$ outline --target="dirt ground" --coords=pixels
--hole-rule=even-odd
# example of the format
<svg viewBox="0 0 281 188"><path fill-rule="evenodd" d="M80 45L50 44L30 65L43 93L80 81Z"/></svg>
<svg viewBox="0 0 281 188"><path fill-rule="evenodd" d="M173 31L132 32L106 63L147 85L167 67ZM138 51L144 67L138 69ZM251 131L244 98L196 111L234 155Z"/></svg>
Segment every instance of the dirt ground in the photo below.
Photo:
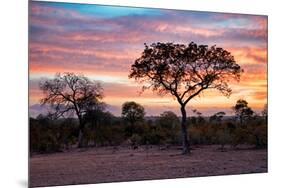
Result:
<svg viewBox="0 0 281 188"><path fill-rule="evenodd" d="M61 153L38 155L33 155L30 160L30 187L92 183L113 182L124 181L143 180L158 179L205 176L239 174L252 173L262 173L267 172L267 150L263 149L258 150L247 148L234 150L230 149L224 152L219 151L217 146L194 146L192 152L189 156L183 156L178 148L170 148L165 150L161 150L157 147L153 147L148 149L142 148L134 150L123 147L117 149L112 147L94 148L80 150L76 149Z"/></svg>

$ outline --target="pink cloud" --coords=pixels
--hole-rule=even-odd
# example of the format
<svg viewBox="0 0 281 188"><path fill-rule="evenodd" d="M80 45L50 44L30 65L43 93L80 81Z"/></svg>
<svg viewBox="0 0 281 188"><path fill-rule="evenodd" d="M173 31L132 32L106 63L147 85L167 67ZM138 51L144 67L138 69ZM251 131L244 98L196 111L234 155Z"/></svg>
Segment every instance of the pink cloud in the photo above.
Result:
<svg viewBox="0 0 281 188"><path fill-rule="evenodd" d="M30 59L29 63L31 79L43 76L47 73L50 78L57 72L67 72L82 73L94 79L97 78L104 79L105 97L105 102L121 103L129 99L135 99L145 103L149 112L158 114L165 109L177 110L174 102L168 104L172 97L161 98L155 93L148 91L139 96L140 86L128 80L128 73L131 65L136 58L140 57L144 48L143 43L162 42L188 43L194 41L199 44L217 45L230 51L245 71L241 78L240 83L232 83L235 93L228 105L233 102L243 94L248 94L249 101L259 108L265 100L267 88L267 77L266 73L267 65L267 21L266 17L231 14L215 14L203 21L198 18L172 11L163 11L164 16L147 17L143 16L125 16L117 18L107 19L83 15L74 10L69 10L61 8L47 7L35 3L31 5L30 24ZM37 103L42 96L38 87L35 83L30 86L30 99L31 103ZM208 108L208 104L219 95L214 92L207 92L204 96L207 102L200 105L196 103L195 107ZM219 98L218 105L222 108L228 107L222 105L225 98ZM126 84L117 83L117 79L126 80ZM225 26L225 21L230 21ZM108 80L115 82L110 84ZM167 98L168 103L164 104Z"/></svg>

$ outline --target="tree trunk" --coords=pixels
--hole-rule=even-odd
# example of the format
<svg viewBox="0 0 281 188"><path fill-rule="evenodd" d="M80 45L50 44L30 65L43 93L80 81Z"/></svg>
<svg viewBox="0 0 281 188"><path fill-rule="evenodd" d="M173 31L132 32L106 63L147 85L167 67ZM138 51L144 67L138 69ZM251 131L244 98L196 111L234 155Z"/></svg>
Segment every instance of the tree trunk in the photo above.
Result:
<svg viewBox="0 0 281 188"><path fill-rule="evenodd" d="M78 148L82 148L84 146L83 141L83 135L84 137L82 129L79 129L78 143Z"/></svg>
<svg viewBox="0 0 281 188"><path fill-rule="evenodd" d="M243 125L242 114L241 116L240 114L240 122L241 128Z"/></svg>
<svg viewBox="0 0 281 188"><path fill-rule="evenodd" d="M182 154L186 154L190 153L190 145L188 137L187 126L187 120L185 106L183 106L181 107L182 119L181 123L182 137L183 147Z"/></svg>
<svg viewBox="0 0 281 188"><path fill-rule="evenodd" d="M78 143L78 148L80 148L84 147L84 125L81 117L77 118L79 119L79 128Z"/></svg>

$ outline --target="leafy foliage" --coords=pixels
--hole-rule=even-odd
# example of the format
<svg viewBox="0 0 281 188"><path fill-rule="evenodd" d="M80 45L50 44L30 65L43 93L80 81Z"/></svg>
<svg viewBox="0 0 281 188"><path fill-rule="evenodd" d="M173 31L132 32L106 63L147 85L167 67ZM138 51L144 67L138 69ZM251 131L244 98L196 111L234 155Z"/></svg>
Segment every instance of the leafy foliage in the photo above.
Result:
<svg viewBox="0 0 281 188"><path fill-rule="evenodd" d="M77 139L77 125L74 119L56 120L51 119L47 116L41 116L36 119L30 118L30 149L31 153L37 152L42 153L58 152L64 149L69 149L72 145L76 143Z"/></svg>
<svg viewBox="0 0 281 188"><path fill-rule="evenodd" d="M125 102L122 106L122 117L126 120L132 124L133 124L138 121L142 121L144 118L145 113L144 109L141 105L137 103L132 101L133 102Z"/></svg>
<svg viewBox="0 0 281 188"><path fill-rule="evenodd" d="M237 119L239 119L241 125L244 125L245 120L250 119L254 114L253 110L249 107L248 106L248 102L244 100L240 99L239 99L236 104L233 108L235 112Z"/></svg>
<svg viewBox="0 0 281 188"><path fill-rule="evenodd" d="M143 84L143 90L147 89L151 89L161 95L169 94L176 98L177 102L179 103L182 116L181 127L182 125L183 149L183 154L186 154L190 152L187 128L186 105L190 100L199 95L206 89L215 89L221 92L223 95L228 96L231 94L231 89L227 83L231 80L235 80L239 81L240 76L243 71L239 65L235 61L231 53L221 48L214 46L209 47L206 45L197 45L196 43L192 42L187 45L183 44L165 43L153 43L149 46L145 43L145 48L140 58L136 59L134 63L131 66L131 71L128 78L133 78L139 83Z"/></svg>
<svg viewBox="0 0 281 188"><path fill-rule="evenodd" d="M125 102L122 106L122 117L126 123L127 121L128 123L126 129L126 135L128 136L132 136L135 132L136 134L136 128L135 126L137 122L142 122L144 119L145 112L143 107L139 104L135 102L131 101L132 102Z"/></svg>
<svg viewBox="0 0 281 188"><path fill-rule="evenodd" d="M182 117L181 122L178 116L171 111L166 111L153 119L145 119L145 108L134 101L124 103L122 107L122 117L116 117L109 112L105 111L105 104L100 101L102 98L102 88L86 78L82 76L77 76L71 73L66 73L64 76L58 75L55 79L46 81L40 85L46 96L42 101L43 104L51 104L56 114L40 115L35 119L30 117L30 149L31 153L46 153L63 151L81 143L80 136L82 125L83 127L83 145L88 147L109 146L117 146L129 141L135 150L140 145L179 145L185 138L180 135L184 127L182 122L188 120L190 127L190 142L193 144L220 144L223 151L226 144L236 147L242 144L247 144L254 145L258 148L262 148L267 147L267 105L260 116L249 107L247 101L239 99L233 108L236 114L236 118L240 119L240 124L235 121L235 119L225 118L225 112L218 112L209 117L209 121L202 113L197 110L193 110L194 116L187 118ZM75 112L78 119L68 117L67 119L64 115L71 111ZM182 113L183 116L187 114Z"/></svg>
<svg viewBox="0 0 281 188"><path fill-rule="evenodd" d="M212 88L217 89L227 96L232 92L228 85L228 81L231 79L239 80L242 70L239 65L235 61L231 53L221 48L214 46L209 47L206 45L198 45L193 42L187 45L182 44L164 43L154 43L149 46L145 44L145 48L141 57L137 59L131 67L130 78L134 78L141 83L145 83L143 89L151 88L155 91L157 91L161 94L165 94L169 93L177 98L180 103L185 104L195 96L205 89Z"/></svg>

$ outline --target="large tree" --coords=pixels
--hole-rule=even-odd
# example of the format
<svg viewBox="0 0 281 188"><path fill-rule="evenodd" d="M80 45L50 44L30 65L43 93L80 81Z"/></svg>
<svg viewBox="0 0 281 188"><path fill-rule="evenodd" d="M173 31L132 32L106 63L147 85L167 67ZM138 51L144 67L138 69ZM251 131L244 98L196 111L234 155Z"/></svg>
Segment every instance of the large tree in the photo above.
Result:
<svg viewBox="0 0 281 188"><path fill-rule="evenodd" d="M85 122L83 117L87 111L100 104L100 100L102 99L102 88L100 84L89 80L89 79L82 75L77 75L73 73L67 73L61 74L59 73L55 75L55 78L47 80L40 82L40 88L43 92L45 96L41 101L42 104L49 104L53 110L52 115L57 118L62 117L68 114L75 114L79 121L79 128L78 147L83 147L83 136L84 132Z"/></svg>
<svg viewBox="0 0 281 188"><path fill-rule="evenodd" d="M181 126L183 142L183 154L186 154L190 152L190 148L188 136L186 106L190 100L197 96L207 89L216 89L226 96L231 95L231 89L228 84L231 79L239 81L242 70L236 62L230 52L216 46L198 45L192 42L187 45L183 44L165 43L158 42L150 45L145 44L145 47L140 58L136 59L134 63L131 67L129 78L133 78L137 81L143 84L143 90L151 88L153 91L157 91L160 94L169 94L176 98L180 106L182 117Z"/></svg>

